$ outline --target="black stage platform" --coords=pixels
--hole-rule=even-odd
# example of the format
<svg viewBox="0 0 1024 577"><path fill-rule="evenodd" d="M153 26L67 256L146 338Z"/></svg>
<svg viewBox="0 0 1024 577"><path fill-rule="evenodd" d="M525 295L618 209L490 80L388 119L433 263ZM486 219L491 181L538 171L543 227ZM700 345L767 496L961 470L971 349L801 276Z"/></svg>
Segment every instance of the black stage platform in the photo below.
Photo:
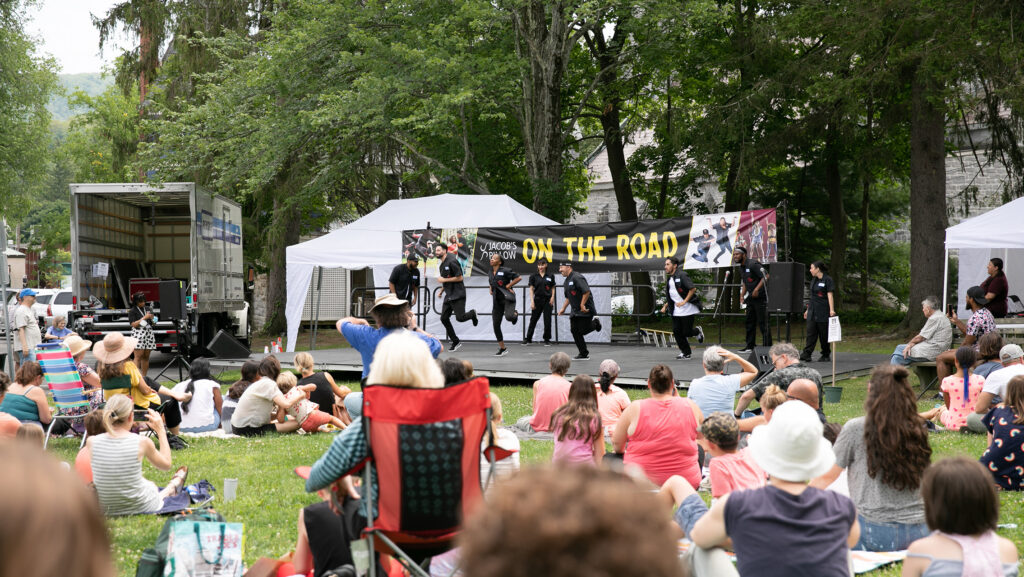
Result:
<svg viewBox="0 0 1024 577"><path fill-rule="evenodd" d="M686 383L704 374L701 362L703 347L695 348L691 360L676 360L677 349L646 345L620 344L590 344L590 360L573 361L569 375L584 373L596 376L600 362L608 357L620 364L621 372L616 384L632 386L644 386L651 367L659 363L667 364L673 371L675 378ZM455 354L444 352L441 357L453 356L472 362L476 374L511 384L526 384L548 374L548 359L555 351L562 351L573 357L577 352L573 344L562 344L553 346L509 344L509 353L502 357L493 356L497 346L493 343L465 343ZM358 380L362 369L360 354L350 347L309 351L313 355L317 370L339 373L347 379ZM889 355L853 353L844 353L840 350L836 355L836 381L865 375L876 365L888 361ZM238 368L246 359L219 359L209 359L212 366L220 368ZM831 378L832 364L811 362L810 366L820 371L827 382ZM284 368L290 368L295 353L277 353ZM730 363L727 367L730 373L739 371ZM254 354L251 358L262 358L264 354Z"/></svg>

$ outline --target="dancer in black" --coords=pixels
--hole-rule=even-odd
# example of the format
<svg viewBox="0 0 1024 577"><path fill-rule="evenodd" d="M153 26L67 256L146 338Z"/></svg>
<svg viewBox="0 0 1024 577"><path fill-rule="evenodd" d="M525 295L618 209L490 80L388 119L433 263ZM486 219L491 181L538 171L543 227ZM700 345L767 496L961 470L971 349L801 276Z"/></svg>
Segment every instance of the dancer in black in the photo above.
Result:
<svg viewBox="0 0 1024 577"><path fill-rule="evenodd" d="M691 255L694 259L702 263L707 263L709 259L708 256L714 239L709 233L708 229L703 229L702 234L693 238L693 240L697 246L697 251Z"/></svg>
<svg viewBox="0 0 1024 577"><path fill-rule="evenodd" d="M417 295L420 284L420 272L418 268L419 260L415 253L410 253L405 264L400 264L394 267L389 279L389 284L390 292L394 293L398 298L409 302L410 307L414 307L417 299Z"/></svg>
<svg viewBox="0 0 1024 577"><path fill-rule="evenodd" d="M752 351L756 345L756 329L760 327L764 346L771 346L772 342L768 322L767 311L766 284L767 276L763 267L760 263L747 257L747 249L738 246L733 252L733 260L740 268L741 283L740 300L746 303L746 347L739 352L743 353Z"/></svg>
<svg viewBox="0 0 1024 577"><path fill-rule="evenodd" d="M820 340L821 355L818 362L829 362L831 358L831 346L828 340L828 330L829 318L835 315L834 296L835 286L833 280L827 274L826 265L821 261L816 261L808 267L811 275L810 294L810 299L804 314L806 321L806 342L800 358L801 362L810 362L816 342Z"/></svg>
<svg viewBox="0 0 1024 577"><path fill-rule="evenodd" d="M537 262L538 272L531 274L528 280L531 294L531 315L524 345L531 344L538 320L543 316L544 324L543 341L545 346L551 346L551 324L554 301L554 294L555 280L554 275L547 272L549 263L546 259Z"/></svg>
<svg viewBox="0 0 1024 577"><path fill-rule="evenodd" d="M669 257L665 262L664 268L666 275L666 302L660 312L664 313L670 313L672 319L673 333L680 352L676 359L690 359L692 351L687 338L692 336L697 338L698 343L704 343L704 334L701 327L694 327L694 321L701 308L700 298L695 285L684 270L680 266L680 260L675 257Z"/></svg>
<svg viewBox="0 0 1024 577"><path fill-rule="evenodd" d="M590 288L585 278L580 274L573 271L573 265L571 261L563 261L560 265L559 271L565 279L563 283L565 301L558 313L559 316L563 315L567 306L571 305L570 327L573 338L578 350L578 355L573 359L578 360L589 360L589 352L584 337L591 332L601 331L601 321L595 316Z"/></svg>
<svg viewBox="0 0 1024 577"><path fill-rule="evenodd" d="M732 224L727 223L726 218L721 216L719 223L715 224L708 217L707 221L709 226L715 231L716 237L716 242L720 248L718 254L714 257L713 262L717 265L720 257L724 254L729 254L732 250L732 246L729 237L729 232L731 228L737 225L738 217L734 217Z"/></svg>
<svg viewBox="0 0 1024 577"><path fill-rule="evenodd" d="M463 280L463 272L455 254L447 251L445 246L439 244L434 246L435 256L439 260L438 268L439 276L437 280L441 283L444 291L444 302L440 319L446 330L447 336L450 343L449 351L456 352L461 346L461 342L457 335L451 322L453 312L458 322L472 321L475 327L478 323L477 314L475 310L466 311L466 292Z"/></svg>
<svg viewBox="0 0 1024 577"><path fill-rule="evenodd" d="M492 297L492 325L499 348L494 356L503 356L509 352L505 345L501 328L502 316L514 325L518 319L515 303L515 296L511 289L521 280L520 275L504 265L504 259L497 253L493 253L490 258L491 271L489 275L490 293Z"/></svg>

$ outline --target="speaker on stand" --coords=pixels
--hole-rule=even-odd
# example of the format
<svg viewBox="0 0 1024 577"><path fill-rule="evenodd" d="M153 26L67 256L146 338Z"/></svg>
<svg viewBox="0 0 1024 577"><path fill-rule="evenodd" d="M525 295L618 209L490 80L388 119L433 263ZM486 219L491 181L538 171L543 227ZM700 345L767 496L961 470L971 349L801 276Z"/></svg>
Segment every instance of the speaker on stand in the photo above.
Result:
<svg viewBox="0 0 1024 577"><path fill-rule="evenodd" d="M792 314L802 313L804 309L804 282L806 266L795 262L777 262L768 265L769 280L767 284L767 308L769 313L781 313L785 314L786 330L786 341L791 341L791 329L790 322Z"/></svg>
<svg viewBox="0 0 1024 577"><path fill-rule="evenodd" d="M189 344L186 338L188 329L188 324L185 283L179 280L160 280L159 285L160 309L160 316L167 320L173 321L175 325L177 346L176 352L174 356L155 378L157 382L169 370L176 365L179 375L179 383L183 378L183 371L191 370L187 358Z"/></svg>

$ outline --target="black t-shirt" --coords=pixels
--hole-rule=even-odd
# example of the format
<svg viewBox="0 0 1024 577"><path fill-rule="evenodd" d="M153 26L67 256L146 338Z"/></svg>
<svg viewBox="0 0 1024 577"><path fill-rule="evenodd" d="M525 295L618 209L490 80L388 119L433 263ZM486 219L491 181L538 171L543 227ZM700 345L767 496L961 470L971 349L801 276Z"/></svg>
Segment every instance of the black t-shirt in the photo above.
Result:
<svg viewBox="0 0 1024 577"><path fill-rule="evenodd" d="M388 281L395 285L396 296L401 299L409 300L411 295L420 287L420 272L418 268L410 270L406 264L399 264L393 270Z"/></svg>
<svg viewBox="0 0 1024 577"><path fill-rule="evenodd" d="M587 306L588 312L584 314L581 310L581 304L584 294L590 293L590 288L585 278L579 273L574 271L563 281L564 296L569 302L572 316L579 316L592 315L594 311L592 298L588 298Z"/></svg>
<svg viewBox="0 0 1024 577"><path fill-rule="evenodd" d="M128 317L129 323L133 323L143 318L148 312L148 307L144 307L132 306L128 313Z"/></svg>
<svg viewBox="0 0 1024 577"><path fill-rule="evenodd" d="M677 268L675 273L671 275L666 280L666 291L667 301L670 305L674 302L671 295L674 286L677 293L681 298L685 299L690 290L696 288L694 284L686 272L681 268ZM698 290L694 295L690 302L700 309L700 299ZM675 281L673 286L672 278Z"/></svg>
<svg viewBox="0 0 1024 577"><path fill-rule="evenodd" d="M741 281L746 291L748 299L758 301L766 299L766 287L762 286L757 296L753 296L753 290L761 282L765 275L763 266L758 262L748 258L743 264L739 265L741 277Z"/></svg>
<svg viewBox="0 0 1024 577"><path fill-rule="evenodd" d="M718 223L712 224L712 227L716 234L716 242L720 244L725 243L729 241L729 230L733 225L727 222L725 225Z"/></svg>
<svg viewBox="0 0 1024 577"><path fill-rule="evenodd" d="M550 301L555 283L555 278L553 274L549 273L542 276L540 273L533 273L529 278L528 283L533 289L534 302L538 304L542 304Z"/></svg>
<svg viewBox="0 0 1024 577"><path fill-rule="evenodd" d="M491 270L489 274L489 284L494 296L503 296L506 300L510 297L514 300L514 294L506 287L512 282L520 277L520 275L508 267L499 267L497 271Z"/></svg>
<svg viewBox="0 0 1024 577"><path fill-rule="evenodd" d="M834 281L827 275L824 274L820 279L812 277L810 285L809 316L820 322L825 322L829 316L828 292L834 292Z"/></svg>
<svg viewBox="0 0 1024 577"><path fill-rule="evenodd" d="M298 380L297 386L309 384L315 384L317 388L309 394L310 401L317 404L320 410L328 414L333 415L333 408L335 400L334 392L326 378L324 373L315 373L307 377L304 377Z"/></svg>
<svg viewBox="0 0 1024 577"><path fill-rule="evenodd" d="M442 262L438 265L439 275L443 278L448 278L459 277L463 275L463 271L456 256L452 253L448 253ZM457 282L448 282L443 284L446 301L452 301L466 298L466 292L464 283L461 281Z"/></svg>

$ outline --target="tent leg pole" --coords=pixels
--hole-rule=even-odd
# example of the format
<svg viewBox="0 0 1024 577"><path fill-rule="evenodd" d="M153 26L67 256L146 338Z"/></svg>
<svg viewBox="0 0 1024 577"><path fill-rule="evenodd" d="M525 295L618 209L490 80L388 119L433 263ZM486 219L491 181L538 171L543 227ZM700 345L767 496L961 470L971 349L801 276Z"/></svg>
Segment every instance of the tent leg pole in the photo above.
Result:
<svg viewBox="0 0 1024 577"><path fill-rule="evenodd" d="M943 312L945 312L947 308L948 290L948 272L949 274L948 266L949 252L947 247L944 252L944 264L943 287L943 291L942 302Z"/></svg>

